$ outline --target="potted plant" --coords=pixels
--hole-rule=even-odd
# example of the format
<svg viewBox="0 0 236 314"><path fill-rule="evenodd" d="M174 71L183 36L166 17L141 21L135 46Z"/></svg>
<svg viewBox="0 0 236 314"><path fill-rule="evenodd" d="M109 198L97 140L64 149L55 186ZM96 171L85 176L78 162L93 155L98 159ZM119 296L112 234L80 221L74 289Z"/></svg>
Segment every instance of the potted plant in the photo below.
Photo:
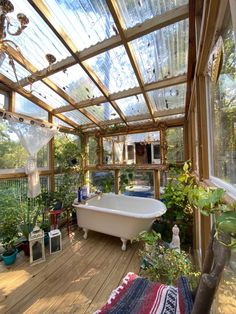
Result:
<svg viewBox="0 0 236 314"><path fill-rule="evenodd" d="M19 232L23 237L21 246L26 256L30 256L29 249L29 235L30 233L33 229L37 222L38 217L41 212L41 198L40 196L35 199L30 200L29 202L20 200L18 210L19 224L18 229L19 227Z"/></svg>
<svg viewBox="0 0 236 314"><path fill-rule="evenodd" d="M191 162L188 161L184 163L183 169L180 172L174 171L169 181L164 188L164 192L162 195L162 200L165 204L167 208L167 212L161 217L161 222L157 224L156 232L161 232L160 227L164 225L163 229L165 233L164 237L166 236L165 240L169 241L171 239L167 237L171 236L171 229L174 224L181 225L181 240L182 244L187 245L191 245L193 218L193 210L189 203L188 196L189 191L194 187L196 183L195 177L191 173Z"/></svg>
<svg viewBox="0 0 236 314"><path fill-rule="evenodd" d="M17 251L15 246L18 235L18 210L15 198L8 193L1 191L0 214L0 238L2 243L5 250L2 256L3 262L4 260L5 265L10 265L14 263L16 259Z"/></svg>

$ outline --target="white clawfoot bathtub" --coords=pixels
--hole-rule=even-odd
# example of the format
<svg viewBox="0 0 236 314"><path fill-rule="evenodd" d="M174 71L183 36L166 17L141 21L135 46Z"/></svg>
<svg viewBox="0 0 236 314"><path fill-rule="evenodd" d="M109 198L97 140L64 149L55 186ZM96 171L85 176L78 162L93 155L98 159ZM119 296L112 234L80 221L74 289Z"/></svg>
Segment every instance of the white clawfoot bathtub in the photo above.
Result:
<svg viewBox="0 0 236 314"><path fill-rule="evenodd" d="M153 199L111 194L100 194L89 200L84 204L73 204L76 209L78 226L83 228L84 232L84 238L87 238L89 229L92 230L110 235L120 237L122 244L122 250L126 251L126 245L127 241L137 237L140 232L145 230L148 231L151 227L154 220L166 212L166 206L160 201Z"/></svg>

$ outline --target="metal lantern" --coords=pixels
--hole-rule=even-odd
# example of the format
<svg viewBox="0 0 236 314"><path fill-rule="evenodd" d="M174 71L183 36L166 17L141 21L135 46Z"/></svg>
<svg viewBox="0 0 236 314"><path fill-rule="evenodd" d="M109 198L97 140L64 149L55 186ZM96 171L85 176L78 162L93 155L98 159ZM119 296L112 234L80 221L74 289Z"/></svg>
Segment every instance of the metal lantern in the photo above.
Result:
<svg viewBox="0 0 236 314"><path fill-rule="evenodd" d="M50 254L52 254L58 252L62 250L62 238L61 233L59 229L54 229L49 232L49 240Z"/></svg>
<svg viewBox="0 0 236 314"><path fill-rule="evenodd" d="M41 229L36 225L33 230L29 235L30 256L30 264L36 264L45 261L45 255L44 236L44 231Z"/></svg>

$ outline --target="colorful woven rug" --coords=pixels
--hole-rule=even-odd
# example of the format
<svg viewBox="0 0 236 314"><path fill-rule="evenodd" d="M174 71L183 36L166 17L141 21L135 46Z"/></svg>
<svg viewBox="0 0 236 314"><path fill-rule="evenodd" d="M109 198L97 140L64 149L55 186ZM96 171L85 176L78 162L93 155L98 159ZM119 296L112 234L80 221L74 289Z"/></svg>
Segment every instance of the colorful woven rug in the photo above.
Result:
<svg viewBox="0 0 236 314"><path fill-rule="evenodd" d="M112 292L107 303L103 306L101 310L96 311L94 314L190 314L193 304L191 296L186 278L182 277L179 281L178 288L157 283L152 282L133 273L128 273L124 279L122 285Z"/></svg>

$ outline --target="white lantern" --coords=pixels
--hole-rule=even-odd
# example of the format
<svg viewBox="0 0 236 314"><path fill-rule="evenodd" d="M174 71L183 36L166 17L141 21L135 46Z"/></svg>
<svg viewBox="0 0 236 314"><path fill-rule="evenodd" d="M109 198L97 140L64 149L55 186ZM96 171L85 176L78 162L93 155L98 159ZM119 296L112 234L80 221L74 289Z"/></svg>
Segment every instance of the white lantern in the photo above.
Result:
<svg viewBox="0 0 236 314"><path fill-rule="evenodd" d="M36 225L33 230L29 235L30 256L30 264L37 264L41 262L45 261L45 255L44 236L44 231L42 230Z"/></svg>
<svg viewBox="0 0 236 314"><path fill-rule="evenodd" d="M54 229L49 232L49 238L50 254L52 254L58 252L62 250L62 238L61 233L59 229Z"/></svg>

